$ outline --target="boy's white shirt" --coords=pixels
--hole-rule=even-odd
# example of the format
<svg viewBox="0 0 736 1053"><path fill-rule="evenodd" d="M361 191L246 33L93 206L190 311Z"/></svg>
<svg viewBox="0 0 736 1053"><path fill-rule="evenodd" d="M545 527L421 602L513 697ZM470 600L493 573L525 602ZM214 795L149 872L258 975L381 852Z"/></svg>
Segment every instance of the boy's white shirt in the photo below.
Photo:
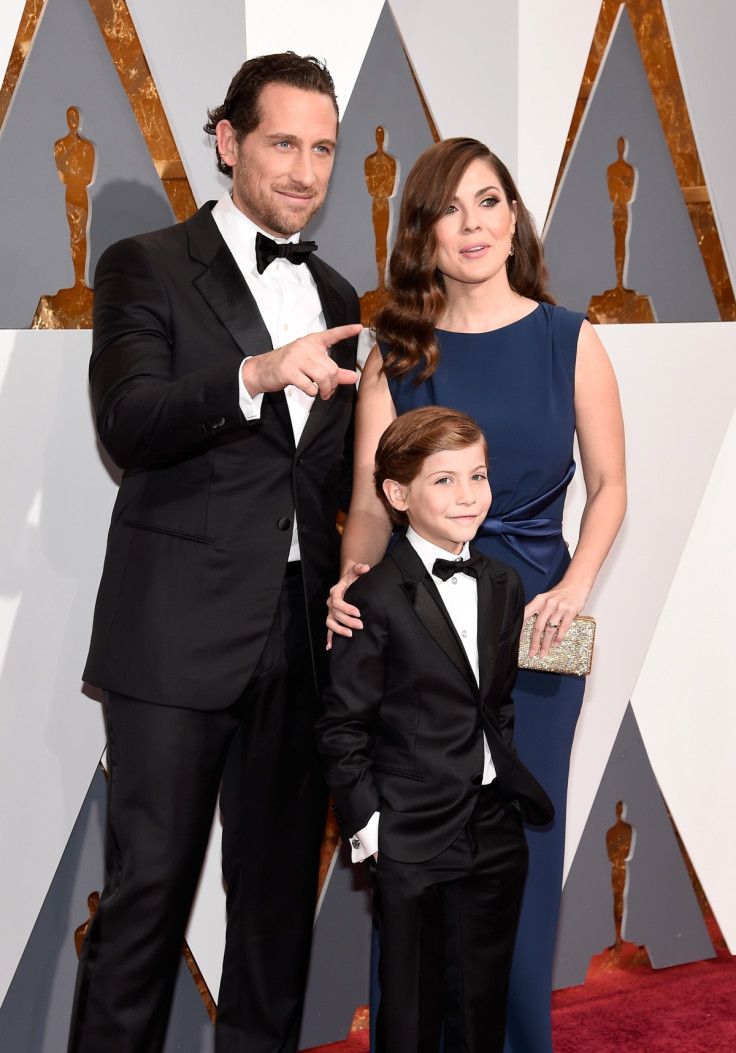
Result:
<svg viewBox="0 0 736 1053"><path fill-rule="evenodd" d="M409 526L405 535L430 574L466 651L467 656L477 682L479 678L479 664L477 634L477 580L470 575L461 573L443 581L431 573L436 558L463 560L468 557L469 543L465 543L461 552L455 555L423 538ZM365 827L350 837L352 862L359 862L377 853L380 812L375 811ZM483 785L491 783L496 775L487 740L483 733L484 760Z"/></svg>

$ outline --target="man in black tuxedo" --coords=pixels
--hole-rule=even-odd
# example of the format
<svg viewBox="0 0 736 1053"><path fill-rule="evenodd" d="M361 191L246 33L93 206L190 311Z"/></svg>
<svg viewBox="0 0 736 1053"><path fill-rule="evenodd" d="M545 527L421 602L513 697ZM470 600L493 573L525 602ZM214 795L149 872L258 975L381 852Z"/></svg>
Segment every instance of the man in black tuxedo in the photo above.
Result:
<svg viewBox="0 0 736 1053"><path fill-rule="evenodd" d="M233 178L232 192L177 226L120 242L103 253L96 274L91 389L100 441L124 473L114 510L84 679L102 688L108 743L109 789L105 887L81 954L69 1046L76 1053L157 1053L163 1045L182 941L220 790L228 925L216 1029L217 1053L282 1053L296 1050L312 928L326 796L312 734L324 678L324 602L338 569L336 514L348 498L359 304L353 288L297 237L323 202L336 148L338 117L333 82L321 62L289 53L248 60L235 76L223 105L210 113L206 130L216 137L218 166Z"/></svg>
<svg viewBox="0 0 736 1053"><path fill-rule="evenodd" d="M521 582L513 568L467 548L490 506L485 439L474 420L456 411L434 406L410 411L393 422L382 436L376 454L375 484L396 523L409 526L383 560L349 587L350 601L360 607L364 628L350 637L334 636L330 685L325 693L325 712L318 722L318 740L341 828L351 837L354 862L366 858L373 869L374 907L379 932L381 989L376 1048L379 1053L420 1053L438 1049L443 1023L445 1053L502 1053L508 980L527 864L527 851L522 822L547 823L554 815L549 797L518 758L513 743L513 690L524 604Z"/></svg>

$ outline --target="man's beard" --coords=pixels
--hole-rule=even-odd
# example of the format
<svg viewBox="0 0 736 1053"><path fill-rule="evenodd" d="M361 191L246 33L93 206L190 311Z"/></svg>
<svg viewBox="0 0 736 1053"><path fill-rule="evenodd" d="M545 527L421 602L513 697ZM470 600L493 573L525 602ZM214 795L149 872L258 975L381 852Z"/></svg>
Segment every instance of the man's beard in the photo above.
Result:
<svg viewBox="0 0 736 1053"><path fill-rule="evenodd" d="M236 181L236 188L240 202L250 216L257 225L273 232L282 237L288 237L302 230L322 206L324 199L312 198L308 205L292 211L288 206L281 206L269 198L264 200L263 196L252 194L244 177ZM303 193L303 187L273 186L268 189L284 192Z"/></svg>

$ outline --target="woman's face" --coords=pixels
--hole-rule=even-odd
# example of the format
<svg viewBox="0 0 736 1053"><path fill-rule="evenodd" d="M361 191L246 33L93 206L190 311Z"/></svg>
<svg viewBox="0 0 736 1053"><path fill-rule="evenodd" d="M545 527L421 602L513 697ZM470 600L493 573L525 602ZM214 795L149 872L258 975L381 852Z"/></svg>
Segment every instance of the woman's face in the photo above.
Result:
<svg viewBox="0 0 736 1053"><path fill-rule="evenodd" d="M437 266L447 281L468 284L484 283L502 274L502 280L506 281L506 264L516 223L516 203L507 201L498 175L487 161L477 158L468 166L457 187L453 199L446 212L435 224L438 252Z"/></svg>

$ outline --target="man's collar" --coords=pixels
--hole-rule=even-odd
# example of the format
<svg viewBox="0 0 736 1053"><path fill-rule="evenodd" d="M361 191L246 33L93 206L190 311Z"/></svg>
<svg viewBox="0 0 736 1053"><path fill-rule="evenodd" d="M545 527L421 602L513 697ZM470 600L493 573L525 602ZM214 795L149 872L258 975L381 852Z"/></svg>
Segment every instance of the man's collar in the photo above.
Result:
<svg viewBox="0 0 736 1053"><path fill-rule="evenodd" d="M300 231L286 238L273 236L255 223L234 204L231 191L226 191L212 209L212 215L224 239L235 256L244 263L243 270L249 273L256 271L255 239L259 231L279 244L300 241Z"/></svg>

